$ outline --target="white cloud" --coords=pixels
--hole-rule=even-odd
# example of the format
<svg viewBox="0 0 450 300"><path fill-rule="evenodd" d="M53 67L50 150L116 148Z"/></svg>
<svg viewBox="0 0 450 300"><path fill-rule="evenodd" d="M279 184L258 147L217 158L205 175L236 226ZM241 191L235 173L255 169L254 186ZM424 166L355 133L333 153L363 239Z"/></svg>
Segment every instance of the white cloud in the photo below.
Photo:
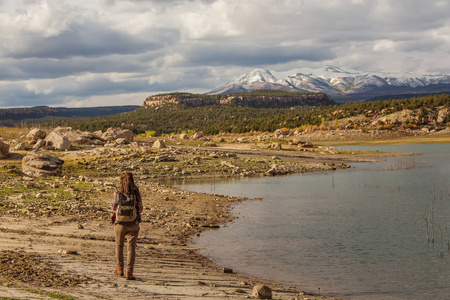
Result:
<svg viewBox="0 0 450 300"><path fill-rule="evenodd" d="M375 43L373 47L373 51L378 52L394 51L396 43L390 40L378 40L380 41L375 41Z"/></svg>
<svg viewBox="0 0 450 300"><path fill-rule="evenodd" d="M448 73L450 69L449 53L450 45L450 2L440 0L411 0L407 1L387 0L268 0L264 1L206 0L69 0L2 0L0 4L0 100L1 106L61 104L74 105L88 104L92 106L103 103L104 99L127 99L126 95L140 95L179 90L204 92L226 83L234 77L257 67L284 70L307 66L318 67L326 64L377 71L416 71Z"/></svg>

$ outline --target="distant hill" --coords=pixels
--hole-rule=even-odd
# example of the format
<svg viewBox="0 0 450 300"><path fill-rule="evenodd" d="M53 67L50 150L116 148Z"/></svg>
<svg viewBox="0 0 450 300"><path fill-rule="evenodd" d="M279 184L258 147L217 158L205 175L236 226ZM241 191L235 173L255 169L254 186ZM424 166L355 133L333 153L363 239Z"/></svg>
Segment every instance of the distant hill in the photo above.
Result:
<svg viewBox="0 0 450 300"><path fill-rule="evenodd" d="M140 107L133 105L129 105L127 106L110 106L98 107L76 108L52 107L44 106L40 106L25 108L14 108L0 109L0 126L10 126L34 124L66 119L73 119L98 116L105 116L119 114L119 113L132 111Z"/></svg>
<svg viewBox="0 0 450 300"><path fill-rule="evenodd" d="M267 89L297 92L320 92L330 95L331 99L339 103L353 102L366 100L371 98L401 95L406 94L414 94L418 95L429 94L446 93L450 92L450 74L436 75L420 75L408 73L367 72L351 69L341 68L330 66L326 66L318 69L308 68L296 69L284 72L277 72L260 68L242 75L223 86L208 92L209 95L219 94L221 95L239 92L246 92L259 89Z"/></svg>

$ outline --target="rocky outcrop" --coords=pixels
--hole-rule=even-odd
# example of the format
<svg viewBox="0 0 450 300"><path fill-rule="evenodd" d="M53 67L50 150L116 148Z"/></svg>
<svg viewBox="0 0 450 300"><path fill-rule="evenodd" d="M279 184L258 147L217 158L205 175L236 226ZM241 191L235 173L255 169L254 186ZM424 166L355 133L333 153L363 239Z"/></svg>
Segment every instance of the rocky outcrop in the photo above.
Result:
<svg viewBox="0 0 450 300"><path fill-rule="evenodd" d="M436 121L438 123L444 123L445 119L449 117L450 113L450 110L447 108L443 108L439 110L438 113Z"/></svg>
<svg viewBox="0 0 450 300"><path fill-rule="evenodd" d="M62 166L64 161L56 157L46 154L35 152L33 152L23 157L22 162L22 169L23 173L27 174L27 175L36 177L39 176L60 176L62 173Z"/></svg>
<svg viewBox="0 0 450 300"><path fill-rule="evenodd" d="M257 95L252 95L230 96L224 99L220 99L220 104L235 105L241 105L253 107L289 107L301 105L315 106L322 105L331 105L335 104L328 95L321 93L305 93L289 96L279 96Z"/></svg>
<svg viewBox="0 0 450 300"><path fill-rule="evenodd" d="M5 143L1 141L0 142L0 158L3 158L7 156L9 152L10 147L9 144Z"/></svg>
<svg viewBox="0 0 450 300"><path fill-rule="evenodd" d="M185 104L191 106L197 106L210 105L216 102L213 98L206 96L187 93L175 93L171 94L166 94L151 96L144 101L143 106L159 106L170 103L177 104Z"/></svg>
<svg viewBox="0 0 450 300"><path fill-rule="evenodd" d="M327 94L321 93L296 93L272 91L270 92L265 91L260 93L253 93L236 95L207 95L184 93L176 93L156 95L148 97L143 103L143 106L156 106L156 107L171 103L174 104L182 104L193 107L209 105L234 105L256 107L289 107L301 105L315 106L336 104Z"/></svg>
<svg viewBox="0 0 450 300"><path fill-rule="evenodd" d="M37 142L37 141L41 139L45 139L46 135L46 132L38 128L34 128L27 134L26 139L26 140L33 144Z"/></svg>
<svg viewBox="0 0 450 300"><path fill-rule="evenodd" d="M114 141L120 138L124 138L129 143L133 142L134 135L132 131L127 129L115 128L108 128L106 132L103 133L102 138L103 139L107 141Z"/></svg>
<svg viewBox="0 0 450 300"><path fill-rule="evenodd" d="M71 143L67 136L63 135L60 133L56 131L51 131L47 136L44 141L45 141L45 145L49 148L53 148L57 150L69 150L71 146Z"/></svg>

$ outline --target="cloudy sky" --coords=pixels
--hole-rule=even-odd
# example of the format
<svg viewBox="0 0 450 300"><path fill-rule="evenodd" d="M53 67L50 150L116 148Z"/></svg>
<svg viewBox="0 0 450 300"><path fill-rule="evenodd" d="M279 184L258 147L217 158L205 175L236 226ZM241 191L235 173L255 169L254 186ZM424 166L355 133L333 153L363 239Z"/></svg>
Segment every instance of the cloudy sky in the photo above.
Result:
<svg viewBox="0 0 450 300"><path fill-rule="evenodd" d="M303 67L321 67L327 65L359 69L365 71L411 72L421 74L445 74L450 72L450 1L422 0L140 0L0 0L0 107L34 106L41 105L75 107L113 105L142 104L146 97L158 93L180 91L202 93L227 83L236 77L259 66L280 72Z"/></svg>

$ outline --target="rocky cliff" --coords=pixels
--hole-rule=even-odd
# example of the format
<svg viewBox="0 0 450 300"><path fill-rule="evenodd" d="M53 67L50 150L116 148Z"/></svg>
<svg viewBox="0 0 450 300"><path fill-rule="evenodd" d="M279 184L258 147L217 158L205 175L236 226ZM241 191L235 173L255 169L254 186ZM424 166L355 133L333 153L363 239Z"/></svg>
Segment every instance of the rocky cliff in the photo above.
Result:
<svg viewBox="0 0 450 300"><path fill-rule="evenodd" d="M186 93L173 93L171 94L166 94L151 96L144 101L143 106L160 106L168 103L181 104L185 104L191 106L201 106L206 105L217 104L217 100L215 100L211 97Z"/></svg>
<svg viewBox="0 0 450 300"><path fill-rule="evenodd" d="M301 105L304 106L310 106L331 105L335 104L328 95L321 93L310 93L306 94L292 96L256 96L252 95L246 96L229 96L225 98L220 100L220 104L236 105L256 107L289 107Z"/></svg>
<svg viewBox="0 0 450 300"><path fill-rule="evenodd" d="M190 106L200 106L217 104L224 105L246 106L262 108L285 107L289 107L301 105L310 106L332 105L336 103L331 100L329 96L323 93L306 93L278 92L271 92L267 94L263 91L259 93L252 92L240 94L222 95L200 95L184 93L178 93L150 96L144 101L143 106L160 106L168 103L179 104L184 104Z"/></svg>

